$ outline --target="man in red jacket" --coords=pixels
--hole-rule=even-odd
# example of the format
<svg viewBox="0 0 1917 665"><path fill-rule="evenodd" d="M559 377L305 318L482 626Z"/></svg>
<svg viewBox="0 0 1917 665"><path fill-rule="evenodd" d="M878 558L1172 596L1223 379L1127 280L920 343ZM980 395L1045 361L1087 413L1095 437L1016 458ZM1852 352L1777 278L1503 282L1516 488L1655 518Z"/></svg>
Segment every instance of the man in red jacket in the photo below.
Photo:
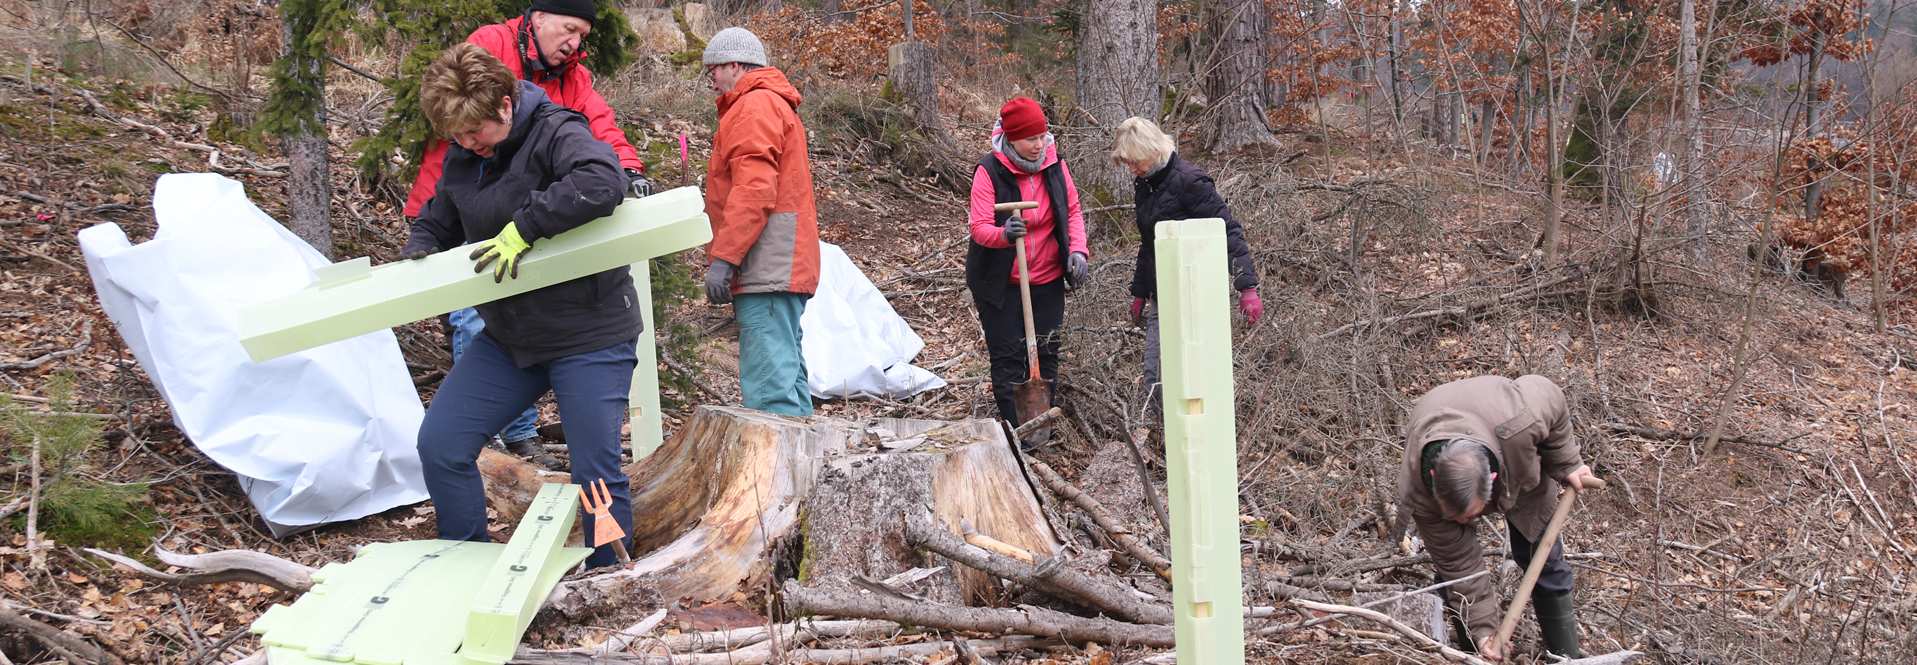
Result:
<svg viewBox="0 0 1917 665"><path fill-rule="evenodd" d="M466 39L497 56L515 76L541 86L552 102L585 114L594 137L612 146L628 176L634 196L650 195L651 185L643 176L643 163L614 120L614 112L593 87L592 74L583 63L585 39L592 29L597 6L594 0L533 0L524 16L478 28ZM445 140L430 139L421 166L404 208L405 217L415 217L436 191L447 146Z"/></svg>
<svg viewBox="0 0 1917 665"><path fill-rule="evenodd" d="M643 177L643 163L616 123L612 109L593 88L592 74L581 61L585 57L584 40L591 31L596 13L595 0L533 0L525 14L501 23L481 26L466 39L499 59L516 78L533 83L543 90L551 102L584 114L593 137L611 146L624 170L630 196L641 197L651 194L651 184ZM537 431L537 407L530 407L501 431L497 438L506 450L549 468L558 468L559 462L544 452ZM449 144L438 138L429 140L422 164L403 211L407 218L416 218L437 190ZM457 360L485 328L485 322L474 308L465 308L451 313L447 320L453 357ZM466 243L484 238L464 238Z"/></svg>

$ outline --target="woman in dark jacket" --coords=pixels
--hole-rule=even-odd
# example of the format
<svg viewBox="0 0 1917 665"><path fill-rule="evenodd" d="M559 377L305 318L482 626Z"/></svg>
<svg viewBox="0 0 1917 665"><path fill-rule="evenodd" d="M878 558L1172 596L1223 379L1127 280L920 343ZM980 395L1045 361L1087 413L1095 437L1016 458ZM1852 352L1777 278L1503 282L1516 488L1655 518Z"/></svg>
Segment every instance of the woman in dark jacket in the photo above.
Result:
<svg viewBox="0 0 1917 665"><path fill-rule="evenodd" d="M614 497L611 512L626 534L632 532L627 480L620 467L621 431L635 359L635 341L643 326L628 268L621 267L478 305L486 327L457 360L424 415L418 446L427 488L435 505L440 539L488 541L484 488L475 461L489 438L550 388L559 404L576 485L603 479ZM628 182L611 147L595 139L583 115L550 102L539 86L517 80L499 60L477 45L461 44L448 50L426 70L421 86L422 105L434 129L451 140L437 192L414 221L403 256L417 259L477 239L474 272L490 270L495 281L518 277L519 260L538 241L610 214L622 200ZM614 563L617 557L609 545L596 550L587 561L592 567ZM591 515L584 515L584 533L594 533Z"/></svg>
<svg viewBox="0 0 1917 665"><path fill-rule="evenodd" d="M1135 212L1140 241L1131 288L1130 316L1133 322L1144 327L1147 335L1143 370L1147 389L1159 384L1159 329L1156 308L1146 306L1156 299L1156 275L1154 251L1154 226L1161 221L1213 218L1222 218L1226 226L1229 266L1234 290L1238 293L1239 309L1253 326L1262 318L1263 305L1257 289L1259 280L1241 225L1235 220L1211 177L1200 168L1178 156L1173 140L1149 120L1133 116L1122 122L1116 130L1112 159L1135 175Z"/></svg>

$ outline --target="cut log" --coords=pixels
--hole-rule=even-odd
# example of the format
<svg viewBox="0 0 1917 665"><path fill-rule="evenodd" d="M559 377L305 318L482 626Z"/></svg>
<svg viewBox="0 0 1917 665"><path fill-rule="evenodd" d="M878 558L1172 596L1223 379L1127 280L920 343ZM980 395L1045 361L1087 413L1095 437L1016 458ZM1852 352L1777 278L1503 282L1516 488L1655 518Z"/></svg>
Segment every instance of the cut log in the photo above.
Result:
<svg viewBox="0 0 1917 665"><path fill-rule="evenodd" d="M905 543L903 517L907 510L929 509L952 533L964 522L997 539L1042 556L1054 555L1059 547L1001 427L989 420L948 422L881 419L867 423L823 418L789 418L740 408L699 407L682 430L651 455L630 466L635 561L630 566L561 583L548 604L571 617L613 606L643 608L671 602L702 603L773 593L779 581L797 576L812 585L850 585L855 578L882 579L917 568L944 566L944 570L906 584L912 592L943 603L982 602L998 596L999 580L974 570L930 560ZM528 463L506 455L482 455L489 504L503 518L519 514L546 476Z"/></svg>

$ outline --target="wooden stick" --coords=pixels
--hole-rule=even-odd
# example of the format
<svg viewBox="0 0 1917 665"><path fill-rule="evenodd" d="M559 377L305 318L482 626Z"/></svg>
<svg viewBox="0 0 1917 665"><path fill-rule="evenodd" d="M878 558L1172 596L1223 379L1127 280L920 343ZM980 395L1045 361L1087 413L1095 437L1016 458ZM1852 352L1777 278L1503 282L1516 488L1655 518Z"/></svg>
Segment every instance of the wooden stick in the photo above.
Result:
<svg viewBox="0 0 1917 665"><path fill-rule="evenodd" d="M694 633L685 633L658 638L657 643L671 653L680 654L693 653L716 649L735 649L760 643L770 639L774 629L787 641L801 628L820 638L862 637L883 639L911 631L895 622L880 620L854 620L820 621L807 620L768 627L762 626Z"/></svg>
<svg viewBox="0 0 1917 665"><path fill-rule="evenodd" d="M1060 558L1049 558L1035 566L1019 563L981 548L968 547L950 532L936 524L928 513L920 511L906 519L905 534L908 542L920 548L930 550L964 565L1081 603L1127 621L1156 624L1172 624L1173 617L1169 608L1145 602L1132 595L1129 590L1106 584L1077 571L1064 567Z"/></svg>
<svg viewBox="0 0 1917 665"><path fill-rule="evenodd" d="M975 608L906 601L869 594L864 595L807 588L790 579L781 587L786 607L791 613L888 620L925 627L1004 634L1013 633L1062 639L1073 643L1096 642L1106 645L1129 645L1159 647L1175 647L1174 627L1167 625L1145 625L1075 616L1034 606L1021 606L1017 609Z"/></svg>
<svg viewBox="0 0 1917 665"><path fill-rule="evenodd" d="M99 663L113 665L125 665L123 660L99 646L40 621L25 616L4 605L0 605L0 626L24 633L38 641L56 655L72 663Z"/></svg>
<svg viewBox="0 0 1917 665"><path fill-rule="evenodd" d="M1037 460L1029 460L1029 467L1038 474L1041 481L1056 495L1076 505L1090 516L1096 524L1108 534L1129 556L1150 568L1161 578L1170 581L1171 562L1139 541L1129 529L1122 527L1104 506L1078 488L1066 481L1047 465Z"/></svg>
<svg viewBox="0 0 1917 665"><path fill-rule="evenodd" d="M772 662L809 663L826 663L842 665L860 665L879 662L916 661L953 649L949 642L931 641L916 644L842 649L798 649L776 653L762 644L730 652L711 654L641 655L594 655L575 652L523 649L507 662L516 665L575 665L598 664L667 665L761 665ZM994 657L1023 651L1065 646L1057 640L1027 637L1009 637L995 640L969 640L966 645L980 656Z"/></svg>
<svg viewBox="0 0 1917 665"><path fill-rule="evenodd" d="M286 591L303 592L311 589L313 568L260 552L245 550L231 550L198 555L177 554L155 546L155 556L167 565L197 570L186 574L164 573L123 555L93 548L84 549L89 553L125 567L140 575L175 586L188 587L235 581L265 584Z"/></svg>
<svg viewBox="0 0 1917 665"><path fill-rule="evenodd" d="M93 323L89 318L82 323L82 337L80 341L70 348L47 353L27 361L6 363L0 363L0 369L36 369L51 361L79 354L87 349L92 343L92 334ZM61 263L70 269L79 272L71 266ZM41 254L42 259L54 260Z"/></svg>
<svg viewBox="0 0 1917 665"><path fill-rule="evenodd" d="M31 569L42 570L46 568L44 554L38 541L37 527L38 517L38 502L41 489L41 437L37 432L32 439L30 457L30 486L25 527L26 531L26 548L29 555L29 565Z"/></svg>
<svg viewBox="0 0 1917 665"><path fill-rule="evenodd" d="M1493 644L1502 649L1507 649L1521 612L1527 603L1544 564L1555 544L1559 533L1580 492L1576 487L1568 487L1559 500L1559 505L1541 537L1534 545L1534 552L1508 609L1494 638ZM1592 489L1604 489L1603 481L1591 476L1583 482Z"/></svg>
<svg viewBox="0 0 1917 665"><path fill-rule="evenodd" d="M982 549L1021 561L1027 564L1035 563L1036 558L1033 553L1024 549L996 539L978 532L968 520L961 520L961 531L965 542Z"/></svg>
<svg viewBox="0 0 1917 665"><path fill-rule="evenodd" d="M1291 599L1290 603L1310 610L1361 617L1382 624L1415 641L1424 649L1436 651L1448 660L1473 665L1490 665L1487 661L1439 642L1427 635L1383 613L1373 610L1351 606L1322 603L1301 599Z"/></svg>
<svg viewBox="0 0 1917 665"><path fill-rule="evenodd" d="M1166 533L1170 533L1171 523L1167 508L1159 497L1151 474L1144 460L1142 450L1143 444L1151 434L1149 427L1138 427L1132 433L1132 437L1126 441L1128 453L1139 477L1143 493L1161 527Z"/></svg>
<svg viewBox="0 0 1917 665"><path fill-rule="evenodd" d="M1021 440L1042 429L1047 429L1053 427L1056 421L1063 416L1063 412L1061 408L1054 406L1036 417L1016 427L1014 433L1017 438Z"/></svg>

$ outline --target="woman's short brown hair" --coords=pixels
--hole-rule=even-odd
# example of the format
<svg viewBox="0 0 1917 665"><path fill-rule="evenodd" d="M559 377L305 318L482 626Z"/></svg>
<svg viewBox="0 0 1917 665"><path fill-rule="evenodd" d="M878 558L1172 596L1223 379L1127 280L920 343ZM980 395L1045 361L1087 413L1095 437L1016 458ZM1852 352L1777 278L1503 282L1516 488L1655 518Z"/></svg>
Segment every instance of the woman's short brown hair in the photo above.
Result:
<svg viewBox="0 0 1917 665"><path fill-rule="evenodd" d="M420 98L424 113L435 130L444 137L471 129L483 121L498 119L503 98L512 98L517 84L515 78L502 62L482 47L469 43L461 43L446 50L427 69L420 85Z"/></svg>

